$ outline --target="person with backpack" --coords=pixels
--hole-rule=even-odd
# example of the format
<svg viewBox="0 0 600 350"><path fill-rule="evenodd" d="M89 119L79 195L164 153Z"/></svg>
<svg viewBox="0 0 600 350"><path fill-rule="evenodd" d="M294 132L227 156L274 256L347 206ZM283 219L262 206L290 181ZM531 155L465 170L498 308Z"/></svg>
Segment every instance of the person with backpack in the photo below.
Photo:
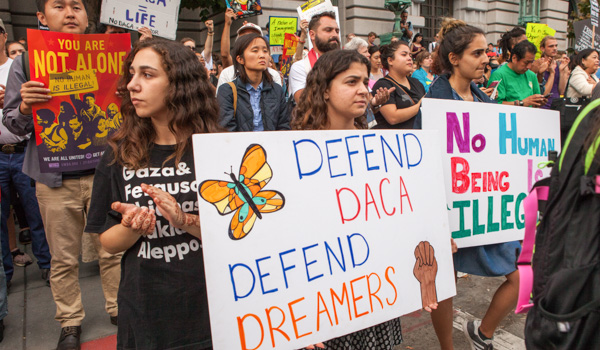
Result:
<svg viewBox="0 0 600 350"><path fill-rule="evenodd" d="M239 76L233 81L223 85L218 89L217 97L220 108L219 123L229 131L254 131L289 130L289 112L287 106L285 92L282 87L274 82L267 70L270 56L269 51L269 46L265 38L258 34L252 33L240 37L236 42L234 48L235 59L234 64Z"/></svg>
<svg viewBox="0 0 600 350"><path fill-rule="evenodd" d="M597 149L600 141L600 88L598 84L592 93L592 102L581 111L568 134L559 158L553 165L549 178L540 181L533 186L548 185L548 197L541 214L541 221L537 226L532 264L533 272L533 305L527 315L525 327L525 344L528 350L579 350L598 349L600 342L600 232L600 193L598 177L600 173L600 154Z"/></svg>
<svg viewBox="0 0 600 350"><path fill-rule="evenodd" d="M52 98L50 89L42 83L30 80L28 54L23 54L12 63L8 78L3 113L3 122L9 131L20 136L30 135L25 152L22 171L35 181L35 190L51 256L51 263L49 280L56 309L55 319L61 324L61 332L57 346L57 350L80 349L81 324L85 316L79 282L79 260L82 249L82 240L90 202L95 170L93 167L85 170L64 172L41 172L38 154L38 147L36 140L32 113L34 105L48 101ZM37 0L37 19L51 31L73 34L84 34L89 23L85 3L79 0L69 0L58 2L46 0ZM98 254L102 287L106 301L105 308L110 317L110 322L116 326L118 322L117 294L119 287L121 255L108 253L101 246L97 237L92 236L93 244Z"/></svg>
<svg viewBox="0 0 600 350"><path fill-rule="evenodd" d="M426 97L432 98L489 103L494 103L486 94L477 87L473 80L481 77L489 60L485 52L487 46L485 36L483 31L462 21L450 18L442 23L438 53L433 60L433 70L439 77L430 87ZM493 349L492 341L494 332L500 323L510 312L517 302L519 283L519 274L516 268L516 263L520 246L518 241L459 249L453 256L455 270L481 276L505 276L506 280L495 293L485 315L482 320L469 321L463 324L463 329L472 349ZM442 349L453 349L452 340L453 317L452 298L439 302L438 309L432 312L432 321Z"/></svg>

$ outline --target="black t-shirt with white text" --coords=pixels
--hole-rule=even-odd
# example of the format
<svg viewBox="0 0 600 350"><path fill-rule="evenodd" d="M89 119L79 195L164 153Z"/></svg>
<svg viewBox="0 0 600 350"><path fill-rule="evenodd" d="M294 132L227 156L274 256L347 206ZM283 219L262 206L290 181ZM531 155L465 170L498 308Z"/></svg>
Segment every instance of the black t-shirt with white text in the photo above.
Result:
<svg viewBox="0 0 600 350"><path fill-rule="evenodd" d="M202 349L211 347L210 330L202 249L200 240L182 230L174 228L158 211L154 234L142 237L123 254L121 280L118 295L119 318L118 349ZM121 222L121 215L111 209L111 204L117 201L157 210L151 198L141 190L141 183L153 185L171 194L181 206L184 212L198 214L197 189L192 150L187 150L177 166L172 159L162 164L174 151L174 146L153 145L150 152L150 167L134 171L112 163L113 151L108 147L96 169L90 210L87 221L86 232L102 233Z"/></svg>

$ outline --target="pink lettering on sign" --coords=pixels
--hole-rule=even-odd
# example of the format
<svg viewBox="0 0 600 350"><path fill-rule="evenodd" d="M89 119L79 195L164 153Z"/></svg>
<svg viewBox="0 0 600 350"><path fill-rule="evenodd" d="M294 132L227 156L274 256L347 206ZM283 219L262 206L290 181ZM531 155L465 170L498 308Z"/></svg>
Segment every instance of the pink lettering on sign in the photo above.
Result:
<svg viewBox="0 0 600 350"><path fill-rule="evenodd" d="M470 135L470 117L469 113L463 113L462 115L464 132L461 133L460 125L456 113L450 112L446 112L447 126L447 153L450 154L454 153L454 142L455 140L460 153L470 153L471 146L475 152L478 153L484 150L486 145L486 138L481 134L475 135L471 141Z"/></svg>

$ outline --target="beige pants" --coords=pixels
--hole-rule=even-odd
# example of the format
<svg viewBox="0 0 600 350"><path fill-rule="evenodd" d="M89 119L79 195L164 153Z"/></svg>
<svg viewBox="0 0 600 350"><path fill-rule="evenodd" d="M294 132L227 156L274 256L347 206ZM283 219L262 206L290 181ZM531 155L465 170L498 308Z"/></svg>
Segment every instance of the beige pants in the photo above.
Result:
<svg viewBox="0 0 600 350"><path fill-rule="evenodd" d="M82 237L90 204L93 181L93 174L82 178L64 180L62 187L52 188L40 183L36 183L36 193L51 255L52 255L50 280L53 297L57 307L55 319L61 323L61 327L80 326L85 315L81 299L81 292L79 282L79 260L82 244ZM118 313L117 302L117 295L120 278L120 265L122 254L113 255L106 252L101 246L98 235L91 235L99 257L99 263L102 286L106 301L105 308L108 314L115 317Z"/></svg>

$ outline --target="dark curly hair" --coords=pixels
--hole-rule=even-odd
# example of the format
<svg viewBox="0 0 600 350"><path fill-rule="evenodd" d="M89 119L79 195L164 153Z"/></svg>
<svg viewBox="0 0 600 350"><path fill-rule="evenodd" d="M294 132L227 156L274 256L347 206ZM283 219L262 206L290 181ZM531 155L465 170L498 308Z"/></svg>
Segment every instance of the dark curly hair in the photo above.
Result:
<svg viewBox="0 0 600 350"><path fill-rule="evenodd" d="M467 24L463 21L452 18L446 18L442 23L442 28L438 34L439 40L439 44L437 49L433 55L432 69L433 73L439 75L453 72L453 66L450 61L449 54L453 53L461 58L466 49L477 35L485 35L481 29Z"/></svg>
<svg viewBox="0 0 600 350"><path fill-rule="evenodd" d="M333 79L339 74L349 69L352 63L359 63L364 65L368 75L370 71L370 63L368 59L354 50L334 50L326 53L319 58L310 72L307 77L305 90L302 93L297 106L293 112L291 126L292 130L321 130L326 129L328 122L328 117L327 113L328 107L327 103L324 97L326 91L330 86ZM354 125L361 130L366 128L366 114L355 119Z"/></svg>
<svg viewBox="0 0 600 350"><path fill-rule="evenodd" d="M168 94L165 98L165 103L169 112L172 116L168 126L170 131L176 136L176 147L174 152L166 161L175 158L176 164L180 161L184 153L191 145L192 134L201 133L216 132L221 130L218 122L219 108L213 92L208 82L206 70L202 67L194 52L179 43L162 39L154 38L136 44L126 59L123 65L123 75L119 83L118 91L122 99L121 110L122 124L109 141L110 146L115 156L114 163L136 170L148 166L150 152L156 133L150 118L142 118L138 116L132 103L127 86L133 77L128 72L137 53L144 49L151 49L160 56L169 81Z"/></svg>

